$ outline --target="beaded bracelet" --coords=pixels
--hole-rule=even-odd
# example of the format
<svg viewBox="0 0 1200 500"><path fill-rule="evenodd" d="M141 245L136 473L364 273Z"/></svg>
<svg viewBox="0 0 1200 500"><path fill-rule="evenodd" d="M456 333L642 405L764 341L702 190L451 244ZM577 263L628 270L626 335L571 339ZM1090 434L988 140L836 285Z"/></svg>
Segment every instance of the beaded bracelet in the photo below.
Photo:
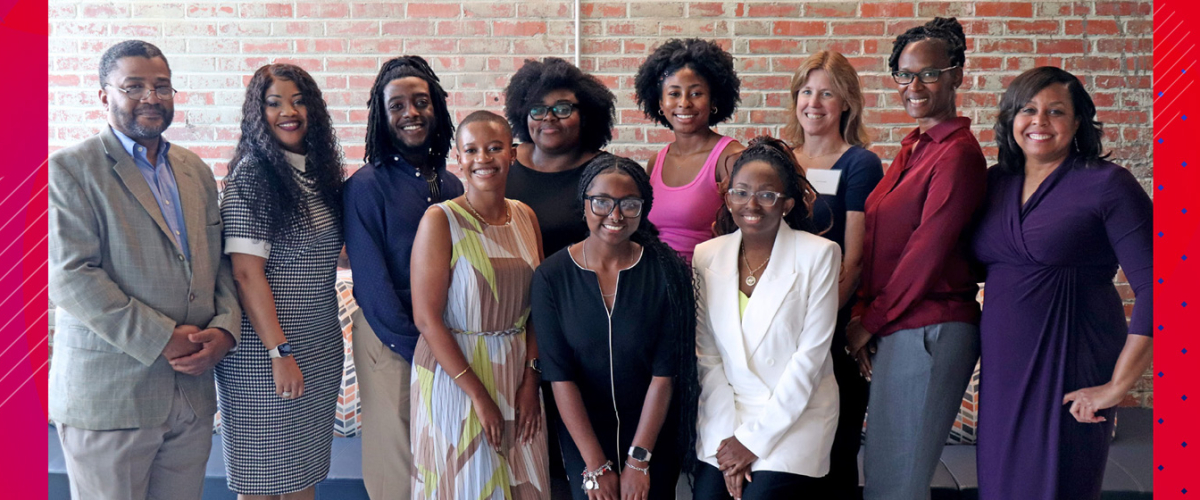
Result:
<svg viewBox="0 0 1200 500"><path fill-rule="evenodd" d="M599 467L594 471L589 471L585 468L582 474L583 478L582 488L584 491L595 490L599 490L599 484L597 479L605 473L605 471L612 471L612 462L609 460L603 465Z"/></svg>

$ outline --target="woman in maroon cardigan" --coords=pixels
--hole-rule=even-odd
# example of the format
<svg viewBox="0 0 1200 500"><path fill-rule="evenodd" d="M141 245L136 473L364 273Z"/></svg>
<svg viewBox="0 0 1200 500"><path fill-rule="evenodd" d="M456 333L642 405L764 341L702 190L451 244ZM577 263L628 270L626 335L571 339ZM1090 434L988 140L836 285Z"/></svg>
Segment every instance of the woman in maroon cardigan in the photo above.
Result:
<svg viewBox="0 0 1200 500"><path fill-rule="evenodd" d="M955 93L963 78L965 36L956 19L938 18L898 36L889 63L905 110L919 125L901 141L902 148L865 205L866 232L864 241L860 315L847 326L848 350L858 360L862 374L871 380L864 467L866 499L924 500L947 435L979 353L977 286L967 259L968 226L985 192L986 163L978 142L970 131L970 119L956 115Z"/></svg>

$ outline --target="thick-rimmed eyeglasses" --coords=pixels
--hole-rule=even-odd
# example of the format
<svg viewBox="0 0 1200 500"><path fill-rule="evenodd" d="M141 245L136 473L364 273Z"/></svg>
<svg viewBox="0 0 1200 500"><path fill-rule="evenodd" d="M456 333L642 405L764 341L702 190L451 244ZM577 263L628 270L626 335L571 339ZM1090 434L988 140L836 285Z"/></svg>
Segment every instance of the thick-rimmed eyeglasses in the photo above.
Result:
<svg viewBox="0 0 1200 500"><path fill-rule="evenodd" d="M530 118L540 121L546 118L549 113L553 113L558 119L565 119L570 117L576 108L576 104L566 101L559 101L552 105L536 105L530 108L529 113Z"/></svg>
<svg viewBox="0 0 1200 500"><path fill-rule="evenodd" d="M616 199L606 196L588 196L584 199L589 202L592 214L602 217L607 217L619 206L621 215L628 218L632 218L640 216L644 203L643 199L631 197Z"/></svg>
<svg viewBox="0 0 1200 500"><path fill-rule="evenodd" d="M752 198L756 200L760 206L770 207L775 205L780 200L787 197L782 193L771 191L762 191L752 192L746 189L734 188L727 191L729 204L736 205L743 205L749 202Z"/></svg>
<svg viewBox="0 0 1200 500"><path fill-rule="evenodd" d="M939 69L926 69L916 73L905 71L892 71L892 77L896 83L902 85L907 85L912 83L915 79L919 78L922 83L927 84L936 83L940 78L941 74L960 67L956 65L950 67Z"/></svg>
<svg viewBox="0 0 1200 500"><path fill-rule="evenodd" d="M157 98L161 100L172 100L175 95L178 91L169 86L159 86L152 89L147 87L139 86L135 86L127 89L113 85L109 85L125 94L130 99L138 101L144 101L149 97L152 91Z"/></svg>

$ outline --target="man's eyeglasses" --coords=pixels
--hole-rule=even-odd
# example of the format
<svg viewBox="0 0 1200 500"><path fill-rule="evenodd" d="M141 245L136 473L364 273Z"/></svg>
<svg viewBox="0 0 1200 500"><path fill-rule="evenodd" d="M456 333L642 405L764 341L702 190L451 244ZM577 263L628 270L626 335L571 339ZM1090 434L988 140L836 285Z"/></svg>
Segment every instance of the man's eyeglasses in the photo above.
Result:
<svg viewBox="0 0 1200 500"><path fill-rule="evenodd" d="M771 191L762 191L752 192L748 190L739 188L735 188L727 190L729 203L735 205L743 205L749 202L751 198L755 198L760 206L770 207L775 205L780 200L787 197L782 193Z"/></svg>
<svg viewBox="0 0 1200 500"><path fill-rule="evenodd" d="M152 91L157 98L164 101L171 100L178 91L169 86L159 86L152 89L147 87L139 86L134 86L127 89L113 85L109 85L125 94L130 99L138 101L143 101L147 99Z"/></svg>
<svg viewBox="0 0 1200 500"><path fill-rule="evenodd" d="M602 217L607 217L619 206L621 215L628 218L632 218L640 216L644 203L643 199L630 197L624 198L618 200L607 196L588 196L584 199L589 202L593 214Z"/></svg>
<svg viewBox="0 0 1200 500"><path fill-rule="evenodd" d="M911 84L915 79L919 78L922 83L927 84L936 83L940 78L941 74L959 68L955 65L947 68L937 69L926 69L916 73L905 71L896 71L892 72L892 77L897 84L904 85Z"/></svg>
<svg viewBox="0 0 1200 500"><path fill-rule="evenodd" d="M530 108L529 113L530 118L540 121L546 118L549 113L553 113L558 119L565 119L570 117L577 106L569 101L559 101L554 104L549 106L545 105L536 105Z"/></svg>

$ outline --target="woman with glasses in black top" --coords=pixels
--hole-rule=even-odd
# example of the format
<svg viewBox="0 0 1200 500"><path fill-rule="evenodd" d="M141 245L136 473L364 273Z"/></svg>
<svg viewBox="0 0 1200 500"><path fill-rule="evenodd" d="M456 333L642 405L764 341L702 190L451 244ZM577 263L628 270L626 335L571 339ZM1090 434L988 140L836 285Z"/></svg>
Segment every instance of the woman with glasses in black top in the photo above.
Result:
<svg viewBox="0 0 1200 500"><path fill-rule="evenodd" d="M584 73L566 60L549 57L539 61L530 59L513 75L505 91L505 115L512 126L514 138L522 142L516 149L516 160L508 172L505 197L523 202L535 212L541 230L543 255L549 257L561 249L584 239L588 232L576 195L581 174L589 164L614 156L600 150L611 140L615 109L615 97L596 77ZM543 383L548 434L551 477L561 479L564 475L557 436L558 417L549 383Z"/></svg>
<svg viewBox="0 0 1200 500"><path fill-rule="evenodd" d="M690 272L677 253L660 240L656 227L644 218L655 202L648 174L635 161L610 155L606 159L593 161L583 172L575 201L584 210L589 233L586 239L548 257L535 272L531 289L532 320L536 330L544 381L550 381L561 418L559 438L574 500L640 500L673 498L682 460L694 443L695 408L698 395L695 356L695 306Z"/></svg>
<svg viewBox="0 0 1200 500"><path fill-rule="evenodd" d="M588 233L575 196L581 173L588 164L610 155L600 150L611 140L616 98L599 80L560 58L549 57L540 61L528 60L513 76L505 91L506 116L513 128L514 136L522 142L517 148L516 161L509 172L505 197L523 202L532 208L538 219L542 230L544 255L549 256L568 245L582 240Z"/></svg>

